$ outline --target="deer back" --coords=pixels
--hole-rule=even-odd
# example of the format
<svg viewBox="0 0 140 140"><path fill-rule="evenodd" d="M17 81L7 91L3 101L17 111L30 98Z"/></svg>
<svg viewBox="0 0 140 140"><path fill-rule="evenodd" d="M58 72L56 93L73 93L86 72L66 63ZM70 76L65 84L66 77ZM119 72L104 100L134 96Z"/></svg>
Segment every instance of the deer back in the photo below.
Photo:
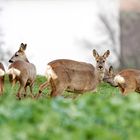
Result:
<svg viewBox="0 0 140 140"><path fill-rule="evenodd" d="M85 70L89 69L89 70L93 69L93 65L92 65L89 63L81 62L73 60L65 59L59 59L52 61L49 63L48 64L49 66L50 64L52 68L58 66L62 66L66 67L70 69L81 70Z"/></svg>

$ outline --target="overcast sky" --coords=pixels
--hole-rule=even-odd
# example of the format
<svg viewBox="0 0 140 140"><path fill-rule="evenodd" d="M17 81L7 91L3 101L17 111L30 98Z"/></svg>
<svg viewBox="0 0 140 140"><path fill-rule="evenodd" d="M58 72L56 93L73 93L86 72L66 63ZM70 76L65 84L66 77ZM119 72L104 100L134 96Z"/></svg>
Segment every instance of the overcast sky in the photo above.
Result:
<svg viewBox="0 0 140 140"><path fill-rule="evenodd" d="M101 41L107 40L106 36L101 35L102 33L97 29L103 25L99 25L99 20L97 16L99 12L99 6L96 2L96 0L78 0L74 1L69 0L47 1L35 1L31 0L27 1L22 0L20 1L13 0L5 2L3 7L3 11L1 15L2 23L2 28L4 35L3 39L5 43L4 46L9 49L14 53L18 48L21 42L27 43L27 48L26 52L28 57L30 61L36 65L39 74L44 74L47 63L52 60L60 58L75 59L73 60L83 61L87 62L94 63L94 60L92 56L92 51L94 48L94 46L90 48L86 48L84 42L89 41L87 42L99 45ZM107 49L109 48L104 48L103 51Z"/></svg>

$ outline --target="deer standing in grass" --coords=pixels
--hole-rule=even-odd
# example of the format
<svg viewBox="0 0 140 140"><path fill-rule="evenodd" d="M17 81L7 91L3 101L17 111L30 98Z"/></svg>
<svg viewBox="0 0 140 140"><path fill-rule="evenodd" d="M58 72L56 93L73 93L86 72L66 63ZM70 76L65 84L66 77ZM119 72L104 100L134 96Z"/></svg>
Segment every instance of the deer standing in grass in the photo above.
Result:
<svg viewBox="0 0 140 140"><path fill-rule="evenodd" d="M25 44L21 43L19 50L15 53L9 61L11 63L12 63L9 67L7 74L9 74L10 83L11 81L14 85L18 80L19 82L19 88L16 96L20 99L21 99L21 93L24 92L24 96L28 95L27 94L27 86L31 87L30 88L30 93L33 98L33 95L32 90L33 86L36 76L36 68L34 64L30 63L26 56L25 52L27 45L28 44Z"/></svg>
<svg viewBox="0 0 140 140"><path fill-rule="evenodd" d="M132 69L125 69L121 71L114 77L114 81L118 86L122 94L122 95L126 95L131 92L139 92L140 94L140 70Z"/></svg>
<svg viewBox="0 0 140 140"><path fill-rule="evenodd" d="M39 93L37 97L39 97L44 89L49 85L51 86L51 97L54 97L61 94L62 93L66 90L67 91L78 93L81 93L89 91L94 91L99 83L101 82L104 76L105 68L105 62L107 57L109 56L110 52L108 49L104 54L100 56L95 49L94 51L93 49L93 56L95 57L96 63L96 68L91 64L83 62L73 61L75 60L61 59L55 60L48 63L46 71L46 77L48 78L46 82L39 87Z"/></svg>
<svg viewBox="0 0 140 140"><path fill-rule="evenodd" d="M4 79L5 71L4 67L2 63L0 63L0 95L4 94L3 93L4 87Z"/></svg>

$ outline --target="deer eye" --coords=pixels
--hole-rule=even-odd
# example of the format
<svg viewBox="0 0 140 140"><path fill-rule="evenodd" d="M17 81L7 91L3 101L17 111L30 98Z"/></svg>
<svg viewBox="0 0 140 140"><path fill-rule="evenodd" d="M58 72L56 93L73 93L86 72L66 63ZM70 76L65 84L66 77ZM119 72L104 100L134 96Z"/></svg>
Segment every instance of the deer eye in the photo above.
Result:
<svg viewBox="0 0 140 140"><path fill-rule="evenodd" d="M99 61L100 60L97 60L97 64Z"/></svg>
<svg viewBox="0 0 140 140"><path fill-rule="evenodd" d="M15 57L19 56L17 55L19 54L15 54Z"/></svg>
<svg viewBox="0 0 140 140"><path fill-rule="evenodd" d="M105 63L105 60L103 60L103 63Z"/></svg>

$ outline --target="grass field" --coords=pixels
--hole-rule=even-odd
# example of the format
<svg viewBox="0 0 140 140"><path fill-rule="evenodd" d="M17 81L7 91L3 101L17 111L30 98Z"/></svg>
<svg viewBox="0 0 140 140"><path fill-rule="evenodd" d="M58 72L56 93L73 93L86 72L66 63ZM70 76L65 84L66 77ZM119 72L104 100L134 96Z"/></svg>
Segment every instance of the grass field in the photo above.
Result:
<svg viewBox="0 0 140 140"><path fill-rule="evenodd" d="M121 96L117 88L111 87L110 85L103 83L98 87L98 92L94 93L86 93L82 95L78 95L71 93L64 93L63 96L51 99L48 95L49 90L45 90L42 97L38 100L34 100L30 98L26 98L20 101L16 99L15 95L17 90L17 86L12 89L8 81L8 79L6 76L5 86L5 90L4 94L0 99L0 139L3 140L140 140L140 131L139 133L140 126L140 95L136 93L132 93L125 97ZM34 94L38 92L38 86L46 79L38 75L34 89Z"/></svg>

